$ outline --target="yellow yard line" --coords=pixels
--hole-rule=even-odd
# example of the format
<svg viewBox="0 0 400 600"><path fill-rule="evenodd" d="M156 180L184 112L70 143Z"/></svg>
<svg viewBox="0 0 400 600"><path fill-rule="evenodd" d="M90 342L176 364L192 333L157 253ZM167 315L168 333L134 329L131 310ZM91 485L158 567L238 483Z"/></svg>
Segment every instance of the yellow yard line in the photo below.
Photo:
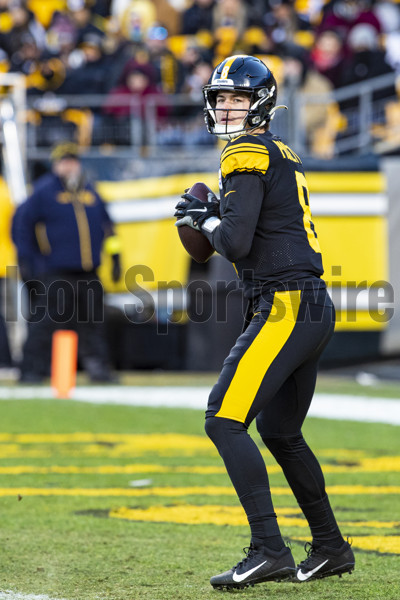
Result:
<svg viewBox="0 0 400 600"><path fill-rule="evenodd" d="M164 434L121 434L99 433L84 432L68 433L64 434L60 433L38 434L29 433L19 434L11 434L2 432L0 435L0 443L7 442L22 444L58 444L81 443L130 444L134 444L142 448L173 447L214 447L209 439L205 436L168 433Z"/></svg>
<svg viewBox="0 0 400 600"><path fill-rule="evenodd" d="M247 518L241 506L200 505L202 506L186 505L180 505L178 506L158 506L142 509L132 509L128 507L122 507L110 511L109 517L116 518L139 521L184 523L193 524L206 524L229 525L238 526L247 524ZM305 519L289 519L286 515L296 515L302 512L297 508L281 508L276 510L279 517L280 522L285 519L292 522L301 522L301 526L307 526Z"/></svg>
<svg viewBox="0 0 400 600"><path fill-rule="evenodd" d="M339 523L343 526L369 528L378 528L378 529L382 528L386 529L400 528L400 521L355 521L356 522L350 521L342 521Z"/></svg>
<svg viewBox="0 0 400 600"><path fill-rule="evenodd" d="M36 457L49 458L53 455L46 446L50 444L74 444L73 448L68 448L68 453L72 456L78 455L101 456L107 455L111 457L142 455L148 452L156 452L162 455L173 455L177 453L188 455L193 455L197 453L216 454L214 446L205 436L168 433L164 434L118 434L81 432L61 434L60 433L38 434L27 433L21 434L4 433L0 434L0 458ZM218 474L226 472L222 466L167 467L162 465L143 466L139 465L110 465L95 467L59 466L55 465L45 466L16 465L0 467L0 474L45 473L130 473L151 472L167 473L171 472L210 474ZM369 457L338 449L334 452L321 450L320 456L335 456L343 460L343 464L328 463L323 465L324 473L400 472L400 456ZM280 467L275 464L268 464L268 469L271 474L280 472Z"/></svg>
<svg viewBox="0 0 400 600"><path fill-rule="evenodd" d="M201 505L182 505L176 506L156 506L145 508L120 507L110 511L109 517L137 521L178 523L195 524L208 524L238 526L247 525L247 518L241 506ZM297 517L302 511L298 508L285 508L276 508L279 524L285 527L309 527L304 517ZM339 522L341 526L354 528L366 527L378 529L383 528L390 529L400 526L400 522L383 522L377 521L351 522Z"/></svg>
<svg viewBox="0 0 400 600"><path fill-rule="evenodd" d="M203 505L199 506L189 505L181 505L177 506L159 506L142 509L134 509L127 507L121 507L110 511L109 517L127 520L153 522L161 522L191 524L213 524L218 525L241 526L248 524L247 518L241 506L233 506ZM277 509L278 519L281 526L290 526L308 527L307 521L303 518L286 516L289 515L296 515L301 512L300 509Z"/></svg>
<svg viewBox="0 0 400 600"><path fill-rule="evenodd" d="M200 474L224 474L226 471L223 466L168 466L157 464L137 464L117 465L80 466L74 465L52 465L46 466L26 465L0 466L0 475L37 474L122 474L145 473L166 473L170 474L177 473ZM360 459L353 465L341 465L323 464L322 466L324 473L335 473L400 472L400 456L387 457L369 458ZM268 472L271 474L281 472L281 468L277 465L268 465Z"/></svg>
<svg viewBox="0 0 400 600"><path fill-rule="evenodd" d="M364 536L352 536L352 543L353 547L374 552L393 554L400 554L400 536L396 535L391 536L368 535ZM292 539L300 541L309 541L309 537L296 537Z"/></svg>
<svg viewBox="0 0 400 600"><path fill-rule="evenodd" d="M400 456L387 456L385 457L369 457L361 458L355 461L354 464L337 464L339 465L333 464L323 465L324 472L329 473L339 473L350 472L354 473L365 472L400 472Z"/></svg>
<svg viewBox="0 0 400 600"><path fill-rule="evenodd" d="M128 465L116 465L82 466L71 465L61 466L57 465L45 466L24 465L6 466L0 467L0 475L39 474L114 474L157 473L166 473L170 474L177 473L200 474L221 474L226 473L225 467L201 466L181 466L171 467L154 464L130 464ZM280 471L280 467L276 467L276 471Z"/></svg>
<svg viewBox="0 0 400 600"><path fill-rule="evenodd" d="M210 486L172 487L166 486L141 489L121 488L34 488L28 487L0 488L0 497L11 496L67 496L112 497L119 496L138 497L145 496L178 497L195 495L198 496L234 496L236 493L232 486ZM378 495L385 495L400 494L400 486L382 486L342 485L340 486L331 486L326 489L330 495L365 495L369 494ZM292 495L291 490L287 487L272 487L272 494L277 495Z"/></svg>

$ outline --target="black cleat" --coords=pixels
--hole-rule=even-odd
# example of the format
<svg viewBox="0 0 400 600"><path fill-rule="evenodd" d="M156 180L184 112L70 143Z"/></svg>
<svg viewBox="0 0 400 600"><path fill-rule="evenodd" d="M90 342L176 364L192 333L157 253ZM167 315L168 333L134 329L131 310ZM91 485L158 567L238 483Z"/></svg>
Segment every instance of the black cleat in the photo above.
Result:
<svg viewBox="0 0 400 600"><path fill-rule="evenodd" d="M307 552L307 558L298 565L295 578L296 582L303 582L327 577L337 575L340 577L343 573L351 573L355 566L355 558L350 545L347 541L338 549L325 546L316 547L308 543L304 546Z"/></svg>
<svg viewBox="0 0 400 600"><path fill-rule="evenodd" d="M267 581L282 581L295 578L295 564L290 549L286 547L278 552L251 543L249 548L245 548L246 557L230 570L221 574L211 577L210 582L214 589L224 589L244 588L259 583Z"/></svg>

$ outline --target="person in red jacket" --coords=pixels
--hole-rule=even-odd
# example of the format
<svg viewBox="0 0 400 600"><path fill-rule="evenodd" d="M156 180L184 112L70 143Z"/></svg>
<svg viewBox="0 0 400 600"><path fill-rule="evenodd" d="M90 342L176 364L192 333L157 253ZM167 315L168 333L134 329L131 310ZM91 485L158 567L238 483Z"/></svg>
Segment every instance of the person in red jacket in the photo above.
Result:
<svg viewBox="0 0 400 600"><path fill-rule="evenodd" d="M163 95L155 82L155 71L151 64L147 63L142 64L135 61L129 61L124 70L120 84L109 92L104 108L103 113L106 117L115 119L114 126L116 131L115 142L123 141L126 135L130 138L132 128L131 123L136 120L142 133L142 138L128 141L136 143L144 143L146 138L146 128L145 124L147 116L146 111L150 109L150 98L155 102L154 108L156 121L162 120L167 114L167 108L163 101Z"/></svg>

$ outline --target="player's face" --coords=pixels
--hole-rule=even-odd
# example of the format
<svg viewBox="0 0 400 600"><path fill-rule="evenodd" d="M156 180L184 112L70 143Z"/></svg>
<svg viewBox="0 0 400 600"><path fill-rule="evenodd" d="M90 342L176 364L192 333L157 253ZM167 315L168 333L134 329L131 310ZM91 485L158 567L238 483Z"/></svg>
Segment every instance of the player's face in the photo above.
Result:
<svg viewBox="0 0 400 600"><path fill-rule="evenodd" d="M250 99L249 94L232 92L225 91L227 92L219 92L216 98L216 115L217 123L227 125L240 125L246 116L250 106Z"/></svg>

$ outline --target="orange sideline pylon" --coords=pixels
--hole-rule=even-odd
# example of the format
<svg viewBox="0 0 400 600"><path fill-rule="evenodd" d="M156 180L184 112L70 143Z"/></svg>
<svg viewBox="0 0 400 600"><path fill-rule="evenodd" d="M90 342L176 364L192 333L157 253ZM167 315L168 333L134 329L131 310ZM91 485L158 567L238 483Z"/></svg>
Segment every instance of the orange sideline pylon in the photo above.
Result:
<svg viewBox="0 0 400 600"><path fill-rule="evenodd" d="M58 330L53 333L52 344L51 384L55 397L60 398L66 398L70 397L71 393L75 386L76 381L77 363L78 337L76 331L66 330Z"/></svg>

